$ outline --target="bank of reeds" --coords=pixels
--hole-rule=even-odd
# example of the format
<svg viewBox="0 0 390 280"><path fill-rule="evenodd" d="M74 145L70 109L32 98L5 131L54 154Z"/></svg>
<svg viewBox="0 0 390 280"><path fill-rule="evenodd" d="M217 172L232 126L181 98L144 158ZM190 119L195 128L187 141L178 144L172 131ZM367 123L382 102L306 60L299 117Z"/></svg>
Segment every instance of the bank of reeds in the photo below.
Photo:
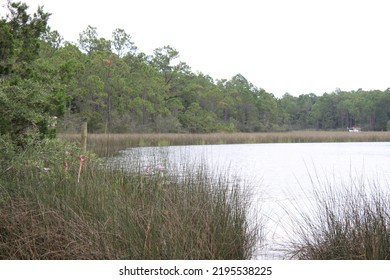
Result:
<svg viewBox="0 0 390 280"><path fill-rule="evenodd" d="M315 186L311 204L306 206L295 204L295 211L289 212L293 224L290 245L287 250L289 258L308 260L390 260L390 199L389 192L378 186L381 184L374 182L363 183L361 179L359 182L354 181L346 185L337 186L329 183Z"/></svg>
<svg viewBox="0 0 390 280"><path fill-rule="evenodd" d="M1 162L0 181L0 259L247 259L251 258L259 241L260 225L248 221L248 197L243 193L242 188L237 188L223 178L210 178L203 168L194 168L186 173L186 180L182 180L173 174L163 173L159 171L146 173L141 167L130 172L108 168L97 160L90 156L83 167L80 182L76 182L80 163L77 158L78 150L50 141L33 148L11 161ZM68 160L69 169L65 173L63 160ZM65 148L69 151L69 155L65 156Z"/></svg>
<svg viewBox="0 0 390 280"><path fill-rule="evenodd" d="M363 132L355 133L344 131L292 131L288 132L247 133L221 133L199 134L105 134L88 134L88 148L100 156L109 156L120 150L132 147L155 146L182 145L222 144L238 144L261 143L298 143L321 142L369 142L390 141L390 132ZM59 137L76 142L80 142L80 135L76 134L60 134Z"/></svg>

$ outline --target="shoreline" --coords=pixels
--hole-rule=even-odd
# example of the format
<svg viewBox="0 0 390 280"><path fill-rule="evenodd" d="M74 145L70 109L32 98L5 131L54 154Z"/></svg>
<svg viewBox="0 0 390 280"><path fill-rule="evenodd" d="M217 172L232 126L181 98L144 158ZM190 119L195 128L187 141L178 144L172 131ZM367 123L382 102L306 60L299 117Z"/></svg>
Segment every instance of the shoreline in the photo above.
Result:
<svg viewBox="0 0 390 280"><path fill-rule="evenodd" d="M159 146L196 145L240 144L280 143L307 143L350 142L386 142L390 141L390 132L386 131L364 131L360 132L336 131L290 131L286 132L231 133L192 134L188 133L179 134L175 133L133 133L119 134L115 133L107 134L92 133L88 134L88 150L104 157L111 156L121 150L136 147ZM72 142L80 142L81 138L80 134L72 133L58 133L58 138L68 140Z"/></svg>

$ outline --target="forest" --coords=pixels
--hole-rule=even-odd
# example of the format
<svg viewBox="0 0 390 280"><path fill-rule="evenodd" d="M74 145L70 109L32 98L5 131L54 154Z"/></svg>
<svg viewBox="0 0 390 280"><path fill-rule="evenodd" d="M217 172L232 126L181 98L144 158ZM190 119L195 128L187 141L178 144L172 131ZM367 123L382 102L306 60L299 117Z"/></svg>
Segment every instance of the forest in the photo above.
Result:
<svg viewBox="0 0 390 280"><path fill-rule="evenodd" d="M344 91L340 89L319 96L307 92L295 97L288 93L278 98L264 89L254 85L239 73L230 79L215 80L208 75L200 72L194 73L189 65L179 60L179 51L171 46L157 47L151 55L139 51L130 34L119 28L113 30L111 39L100 37L97 28L90 26L80 33L77 43L66 42L57 31L51 29L47 22L50 16L41 7L32 15L28 14L26 3L8 1L8 15L1 15L0 28L0 134L12 137L23 135L50 134L51 126L62 132L76 132L83 120L87 120L90 132L130 133L134 132L179 133L242 132L258 132L300 130L345 130L349 127L358 126L365 130L390 130L390 90L362 90Z"/></svg>
<svg viewBox="0 0 390 280"><path fill-rule="evenodd" d="M325 177L310 177L314 195L309 213L297 206L298 199L291 198L291 205L285 204L286 217L291 218L291 232L281 219L274 219L262 209L269 207L267 199L255 199L252 206L252 195L266 193L273 185L244 186L240 177L223 170L220 174L205 164L195 166L189 158L170 165L181 168L169 170L168 153L156 167L146 166L142 153L131 154L129 169L119 168L103 158L129 147L155 145L182 145L190 140L196 144L221 144L220 135L231 137L230 143L278 143L291 142L358 141L389 141L387 133L360 133L338 132L356 126L365 131L390 131L390 89L344 91L340 89L318 96L312 93L303 93L297 97L286 92L281 98L253 84L239 73L228 80L215 80L207 74L192 71L190 66L180 60L179 51L171 46L157 47L151 55L139 51L130 34L119 28L113 30L111 38L100 38L97 28L90 26L80 32L78 43L68 42L47 24L50 14L40 7L31 15L25 3L6 0L6 13L0 16L0 259L115 260L223 260L260 259L258 254L272 248L267 236L277 227L286 230L286 237L275 252L285 251L288 259L308 259L317 260L390 259L389 194L381 191L379 178L373 180L366 174L358 174L356 182L352 173L339 187ZM62 136L69 135L79 138L80 127L88 121L88 150ZM276 221L268 228L267 221Z"/></svg>

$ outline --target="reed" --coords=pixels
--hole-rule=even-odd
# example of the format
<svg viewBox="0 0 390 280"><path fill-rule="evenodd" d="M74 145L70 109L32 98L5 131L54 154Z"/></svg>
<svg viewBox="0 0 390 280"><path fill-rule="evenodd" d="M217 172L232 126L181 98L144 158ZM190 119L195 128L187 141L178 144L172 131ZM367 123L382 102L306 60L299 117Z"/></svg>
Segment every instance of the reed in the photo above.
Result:
<svg viewBox="0 0 390 280"><path fill-rule="evenodd" d="M133 158L134 163L132 171L110 168L91 154L83 167L80 182L76 181L80 163L76 156L80 152L77 148L56 140L36 145L10 162L2 162L0 179L0 259L248 259L252 257L260 238L261 225L248 220L249 197L233 182L228 181L224 176L211 176L204 167L184 169L180 176L156 170L145 172L137 158ZM68 172L64 171L63 160L68 160Z"/></svg>
<svg viewBox="0 0 390 280"><path fill-rule="evenodd" d="M297 143L320 142L371 142L390 141L390 132L366 132L352 133L344 131L292 131L288 132L247 133L221 133L199 134L88 134L88 149L101 156L110 156L121 150L132 147L153 146L186 145L219 144L264 143ZM80 135L74 134L60 134L59 137L65 139L75 142L80 142Z"/></svg>
<svg viewBox="0 0 390 280"><path fill-rule="evenodd" d="M295 214L290 214L293 225L292 233L287 251L289 258L309 260L386 260L390 259L390 199L389 192L379 186L377 182L364 182L359 179L359 181L352 181L348 184L332 185L328 182L322 185L318 185L314 189L313 203L304 211L301 205L295 205Z"/></svg>

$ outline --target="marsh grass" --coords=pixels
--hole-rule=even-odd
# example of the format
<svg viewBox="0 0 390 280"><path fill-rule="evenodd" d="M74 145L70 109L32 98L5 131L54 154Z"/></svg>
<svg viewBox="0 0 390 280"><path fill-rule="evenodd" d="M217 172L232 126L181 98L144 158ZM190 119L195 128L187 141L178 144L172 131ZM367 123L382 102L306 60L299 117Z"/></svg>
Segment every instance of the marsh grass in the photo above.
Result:
<svg viewBox="0 0 390 280"><path fill-rule="evenodd" d="M69 171L65 173L63 163L65 150L76 156L78 149L49 141L38 147L34 147L11 162L3 162L0 177L0 259L248 259L252 257L260 238L261 225L248 220L249 197L239 188L222 177L212 179L203 167L190 169L185 175L186 181L172 175L156 173L147 174L140 169L127 172L123 170L108 168L90 154L79 183L77 183L78 161L75 156L69 156Z"/></svg>
<svg viewBox="0 0 390 280"><path fill-rule="evenodd" d="M390 199L389 192L382 188L378 182L365 182L361 179L353 180L347 184L333 184L329 182L322 183L317 179L317 184L314 188L313 196L308 208L298 204L293 205L295 210L289 213L293 225L291 236L287 250L289 257L294 259L315 260L390 260Z"/></svg>
<svg viewBox="0 0 390 280"><path fill-rule="evenodd" d="M288 132L247 133L221 133L199 134L105 134L88 134L88 149L101 156L110 156L121 150L132 147L157 146L180 145L228 144L263 143L298 143L321 142L371 142L390 141L390 132L366 132L352 133L344 131L292 131ZM77 134L60 134L59 137L78 143L81 137Z"/></svg>

